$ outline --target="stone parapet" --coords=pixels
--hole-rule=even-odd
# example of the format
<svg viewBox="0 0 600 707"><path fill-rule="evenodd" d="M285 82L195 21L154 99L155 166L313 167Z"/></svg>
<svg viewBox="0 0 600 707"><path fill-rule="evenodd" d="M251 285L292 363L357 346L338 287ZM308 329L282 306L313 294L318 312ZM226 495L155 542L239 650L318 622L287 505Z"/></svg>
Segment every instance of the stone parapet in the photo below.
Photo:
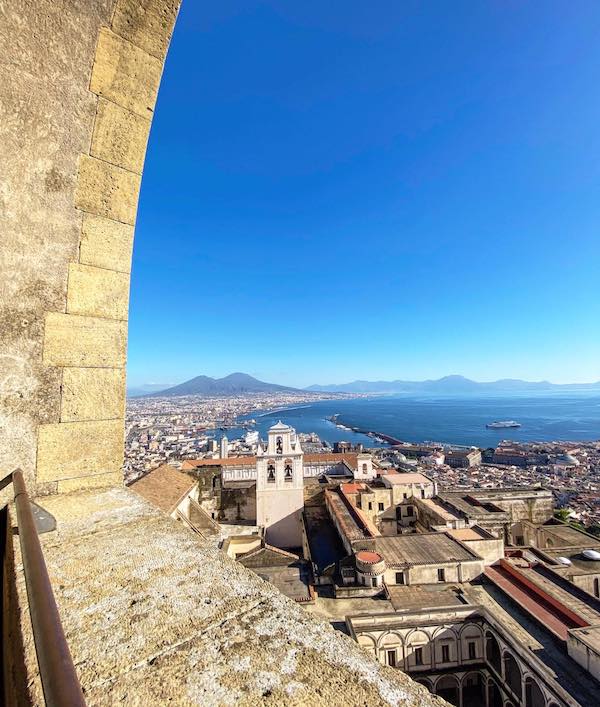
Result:
<svg viewBox="0 0 600 707"><path fill-rule="evenodd" d="M446 704L399 670L380 665L362 647L311 614L205 540L151 506L130 490L124 488L49 496L41 502L57 518L57 531L40 536L69 646L90 707L119 704L136 705L324 705L409 705L423 707ZM28 620L22 621L33 704L43 704ZM23 607L27 600L20 569L17 583Z"/></svg>

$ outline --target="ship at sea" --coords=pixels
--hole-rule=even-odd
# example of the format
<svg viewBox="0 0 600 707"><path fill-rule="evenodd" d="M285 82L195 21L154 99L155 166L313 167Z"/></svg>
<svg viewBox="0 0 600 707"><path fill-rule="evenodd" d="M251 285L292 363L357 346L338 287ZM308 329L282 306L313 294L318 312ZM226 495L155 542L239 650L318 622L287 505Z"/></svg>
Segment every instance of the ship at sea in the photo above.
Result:
<svg viewBox="0 0 600 707"><path fill-rule="evenodd" d="M486 428L491 429L500 429L513 428L517 428L522 427L520 423L513 420L506 421L495 421L491 423L486 423Z"/></svg>

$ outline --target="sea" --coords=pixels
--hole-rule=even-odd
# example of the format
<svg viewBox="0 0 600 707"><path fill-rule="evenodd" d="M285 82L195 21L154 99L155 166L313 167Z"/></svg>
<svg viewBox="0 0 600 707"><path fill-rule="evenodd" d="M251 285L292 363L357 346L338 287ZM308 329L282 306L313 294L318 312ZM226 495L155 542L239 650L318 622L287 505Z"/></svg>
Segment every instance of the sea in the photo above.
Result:
<svg viewBox="0 0 600 707"><path fill-rule="evenodd" d="M361 432L354 432L351 428L385 434L407 442L435 442L457 445L495 446L501 440L508 439L519 442L530 441L587 441L600 440L600 395L596 390L593 394L584 392L571 393L485 396L427 396L409 397L404 395L376 396L365 398L324 400L250 414L239 418L242 424L249 419L256 419L256 424L249 429L257 429L264 439L269 427L280 419L300 432L314 432L323 440L332 443L344 440L372 447L387 445ZM505 429L487 429L485 424L498 420L515 420L521 424L521 428ZM246 430L241 427L225 431L230 439L245 435ZM329 420L336 415L336 422Z"/></svg>

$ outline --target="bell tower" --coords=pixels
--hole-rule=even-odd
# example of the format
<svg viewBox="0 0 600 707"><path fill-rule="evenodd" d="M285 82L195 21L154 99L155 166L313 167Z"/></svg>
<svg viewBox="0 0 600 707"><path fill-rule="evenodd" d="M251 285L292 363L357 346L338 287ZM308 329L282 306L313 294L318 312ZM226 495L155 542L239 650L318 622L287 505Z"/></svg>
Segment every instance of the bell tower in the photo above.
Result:
<svg viewBox="0 0 600 707"><path fill-rule="evenodd" d="M303 454L299 440L294 429L280 421L268 430L268 441L266 450L259 444L257 455L257 483L256 490L257 512L257 524L265 528L265 538L268 543L281 548L301 547L302 542L300 516L304 504L303 477Z"/></svg>

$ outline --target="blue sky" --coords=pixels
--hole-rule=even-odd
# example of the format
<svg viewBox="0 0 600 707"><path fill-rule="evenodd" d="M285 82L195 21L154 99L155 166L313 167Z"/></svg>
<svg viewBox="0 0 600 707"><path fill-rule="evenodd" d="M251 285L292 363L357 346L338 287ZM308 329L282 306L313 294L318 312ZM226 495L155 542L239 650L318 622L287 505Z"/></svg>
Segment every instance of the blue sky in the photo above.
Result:
<svg viewBox="0 0 600 707"><path fill-rule="evenodd" d="M272 381L295 385L365 379L422 379L457 372L482 381L508 376L566 382L600 380L600 42L600 5L596 2L460 2L253 2L200 3L184 0L166 65L151 134L142 187L134 252L130 314L128 384L181 381L199 374L219 376L238 370Z"/></svg>

